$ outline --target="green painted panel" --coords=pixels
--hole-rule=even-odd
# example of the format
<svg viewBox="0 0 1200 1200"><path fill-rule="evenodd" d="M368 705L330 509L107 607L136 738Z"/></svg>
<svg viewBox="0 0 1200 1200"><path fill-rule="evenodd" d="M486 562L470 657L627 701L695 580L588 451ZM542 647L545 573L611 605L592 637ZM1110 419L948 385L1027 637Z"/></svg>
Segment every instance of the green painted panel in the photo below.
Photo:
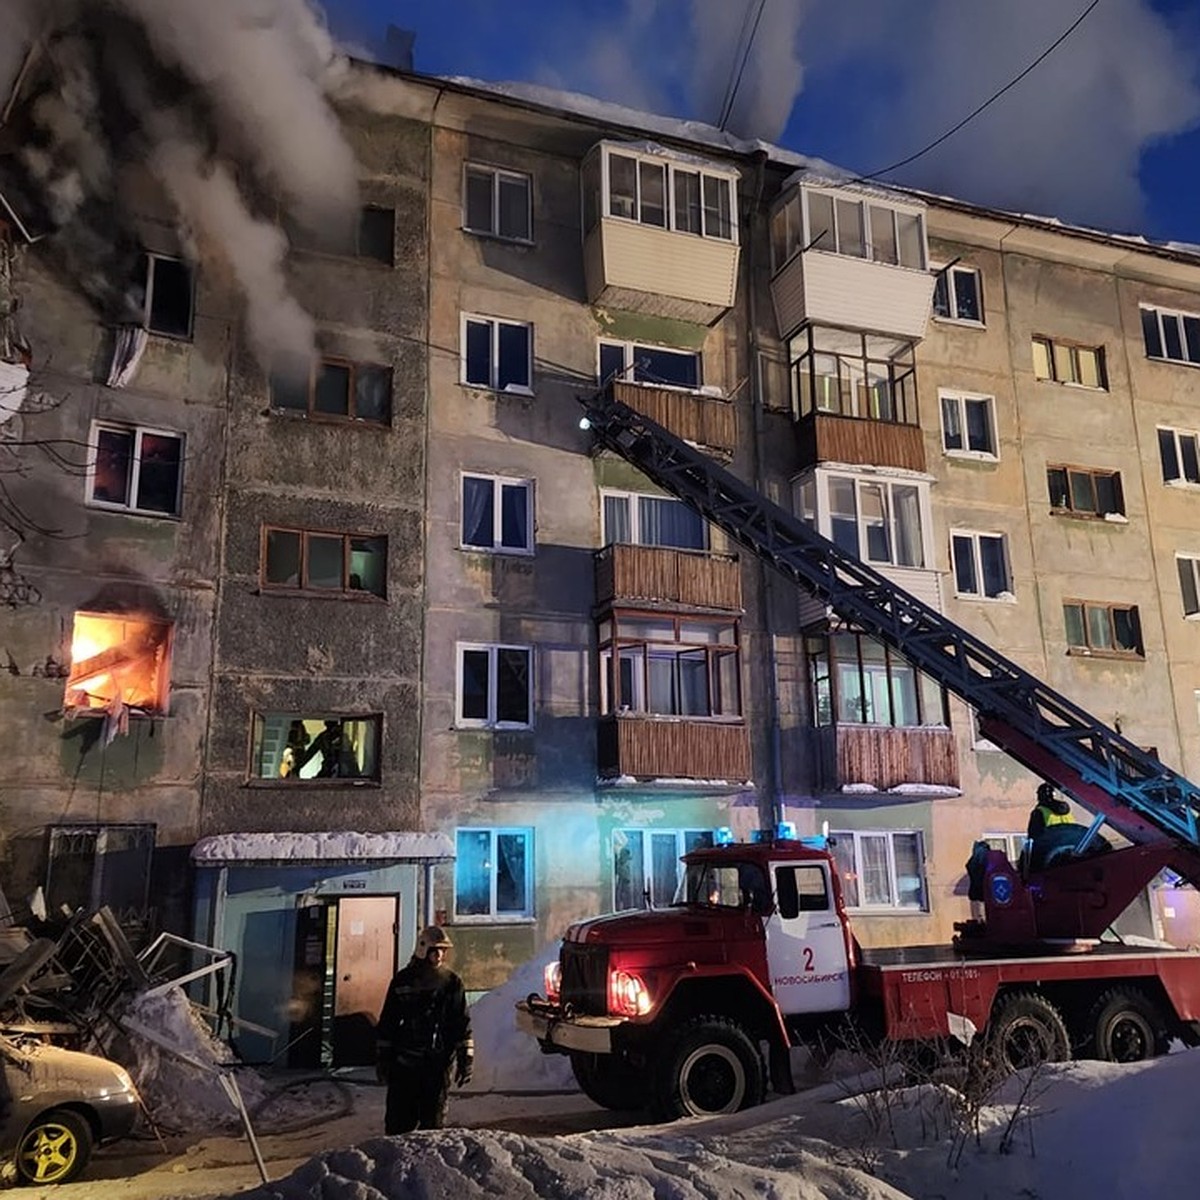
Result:
<svg viewBox="0 0 1200 1200"><path fill-rule="evenodd" d="M624 341L644 342L692 350L701 350L709 331L708 327L674 319L645 314L630 313L617 310L594 308L593 313L600 328L599 336Z"/></svg>

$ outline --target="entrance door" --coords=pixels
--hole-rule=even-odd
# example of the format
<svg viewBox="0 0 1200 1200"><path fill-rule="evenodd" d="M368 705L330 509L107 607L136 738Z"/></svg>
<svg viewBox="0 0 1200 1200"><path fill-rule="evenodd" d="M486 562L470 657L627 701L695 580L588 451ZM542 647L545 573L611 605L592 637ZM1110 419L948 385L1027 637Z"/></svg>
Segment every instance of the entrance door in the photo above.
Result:
<svg viewBox="0 0 1200 1200"><path fill-rule="evenodd" d="M842 1012L849 1007L850 993L848 964L843 929L834 904L828 864L823 862L772 864L772 882L777 903L766 924L766 950L773 992L783 1014Z"/></svg>
<svg viewBox="0 0 1200 1200"><path fill-rule="evenodd" d="M320 1068L327 1055L324 1034L324 1018L330 906L318 901L297 909L296 916L292 994L289 1004L291 1018L287 1056L287 1065L291 1067Z"/></svg>
<svg viewBox="0 0 1200 1200"><path fill-rule="evenodd" d="M396 968L395 951L397 930L400 917L400 900L398 896L343 897L337 901L332 1042L334 1066L369 1065L375 1061L374 1028L389 984Z"/></svg>

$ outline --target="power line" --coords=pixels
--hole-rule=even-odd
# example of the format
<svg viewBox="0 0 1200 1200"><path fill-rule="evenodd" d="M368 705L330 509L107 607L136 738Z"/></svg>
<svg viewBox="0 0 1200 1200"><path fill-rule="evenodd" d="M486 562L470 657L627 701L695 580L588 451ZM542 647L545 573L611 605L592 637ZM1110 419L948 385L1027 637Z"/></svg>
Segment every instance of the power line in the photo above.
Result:
<svg viewBox="0 0 1200 1200"><path fill-rule="evenodd" d="M913 154L894 163L870 173L856 177L851 183L867 182L900 169L925 155L951 137L1022 80L1068 39L1099 4L1101 0L1092 0L1074 21L1056 40L1022 71L956 124L937 138Z"/></svg>
<svg viewBox="0 0 1200 1200"><path fill-rule="evenodd" d="M723 132L732 114L733 106L736 99L765 7L766 0L759 0L758 8L734 79L731 87L727 89L727 96L721 111L718 127ZM747 21L743 18L743 32ZM747 18L749 14L749 5L746 11Z"/></svg>

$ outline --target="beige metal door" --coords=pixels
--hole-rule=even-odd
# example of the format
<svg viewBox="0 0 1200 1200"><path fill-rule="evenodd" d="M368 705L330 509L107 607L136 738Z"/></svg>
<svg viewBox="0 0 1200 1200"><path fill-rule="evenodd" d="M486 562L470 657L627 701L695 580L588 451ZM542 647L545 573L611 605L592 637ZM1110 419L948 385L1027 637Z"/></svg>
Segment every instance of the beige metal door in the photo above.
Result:
<svg viewBox="0 0 1200 1200"><path fill-rule="evenodd" d="M338 904L334 979L333 1061L335 1066L368 1064L374 1061L374 1027L389 983L396 968L395 956L396 932L400 916L399 896L340 897Z"/></svg>

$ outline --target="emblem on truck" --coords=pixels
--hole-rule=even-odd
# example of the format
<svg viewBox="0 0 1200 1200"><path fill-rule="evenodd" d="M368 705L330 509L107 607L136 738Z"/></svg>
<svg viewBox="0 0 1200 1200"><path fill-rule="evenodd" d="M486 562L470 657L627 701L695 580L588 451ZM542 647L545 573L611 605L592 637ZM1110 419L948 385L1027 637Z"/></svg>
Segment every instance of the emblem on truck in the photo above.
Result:
<svg viewBox="0 0 1200 1200"><path fill-rule="evenodd" d="M1014 886L1012 878L1005 874L996 874L991 877L990 883L993 901L999 906L1007 906L1013 899Z"/></svg>

